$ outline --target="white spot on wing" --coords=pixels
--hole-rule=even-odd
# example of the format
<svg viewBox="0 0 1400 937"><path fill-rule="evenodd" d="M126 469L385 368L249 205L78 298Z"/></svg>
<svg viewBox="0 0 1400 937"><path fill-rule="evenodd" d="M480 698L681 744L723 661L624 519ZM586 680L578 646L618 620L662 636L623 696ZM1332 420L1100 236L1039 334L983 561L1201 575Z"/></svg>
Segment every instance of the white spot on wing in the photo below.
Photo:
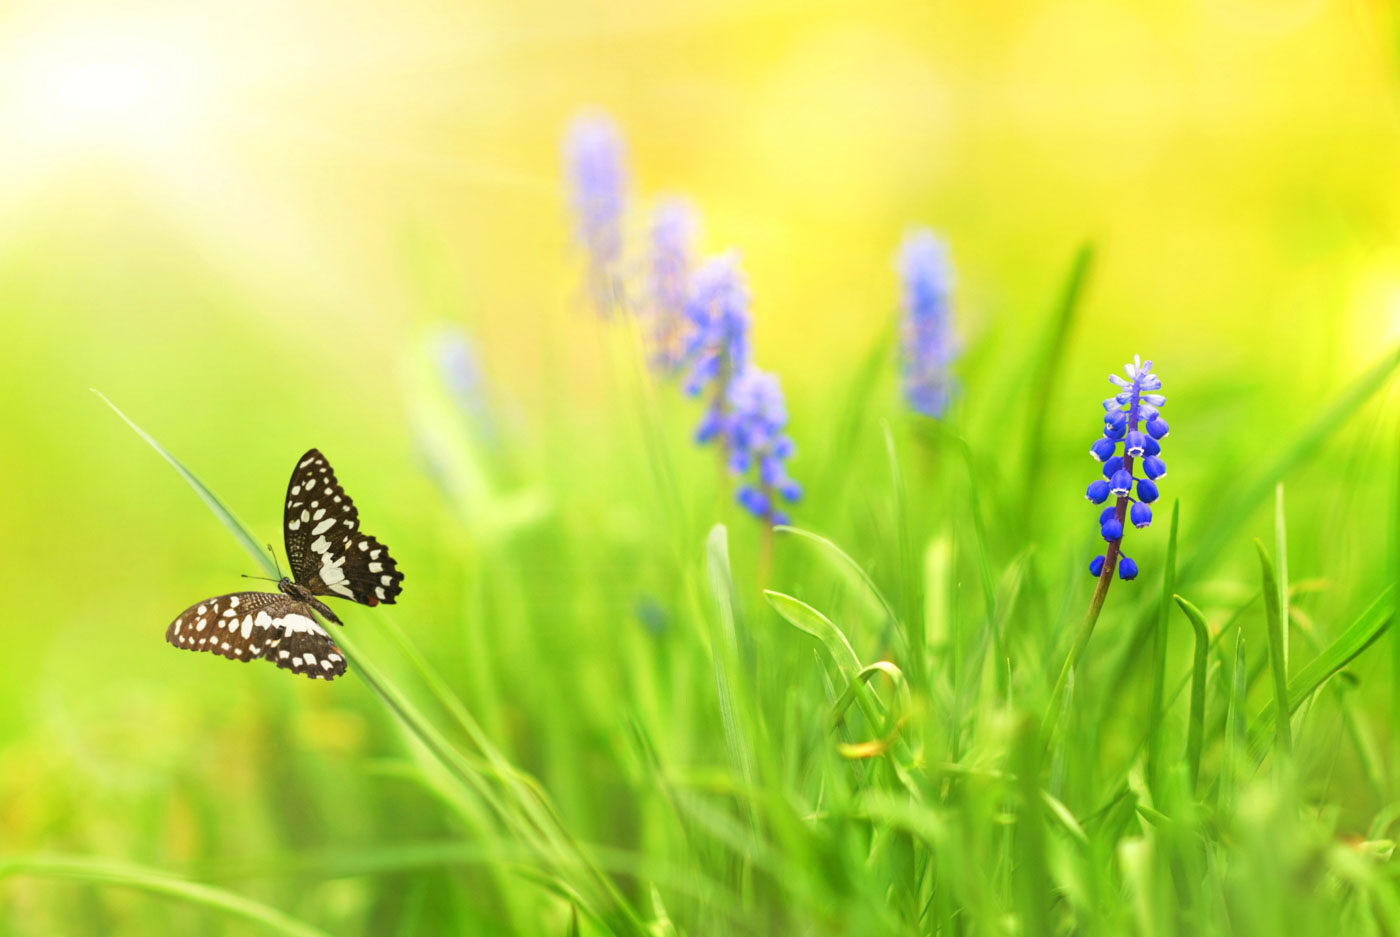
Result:
<svg viewBox="0 0 1400 937"><path fill-rule="evenodd" d="M368 564L368 570L371 572L379 572L383 569L383 564L378 562L372 562Z"/></svg>
<svg viewBox="0 0 1400 937"><path fill-rule="evenodd" d="M254 619L251 612L242 619L242 634L245 639L251 638L254 623Z"/></svg>
<svg viewBox="0 0 1400 937"><path fill-rule="evenodd" d="M294 519L289 521L287 525L290 530L295 530L299 529L301 522L299 519Z"/></svg>
<svg viewBox="0 0 1400 937"><path fill-rule="evenodd" d="M377 560L382 552L382 549L377 549L372 551L371 551L369 555L371 560Z"/></svg>
<svg viewBox="0 0 1400 937"><path fill-rule="evenodd" d="M321 521L313 528L312 533L318 535L323 533L336 523L336 519L332 517ZM323 508L321 511L318 511L318 517L325 512Z"/></svg>
<svg viewBox="0 0 1400 937"><path fill-rule="evenodd" d="M230 607L235 608L239 605L240 601L240 596L236 595L230 596Z"/></svg>
<svg viewBox="0 0 1400 937"><path fill-rule="evenodd" d="M386 595L382 587L375 587L375 593L377 597L381 600L386 600Z"/></svg>

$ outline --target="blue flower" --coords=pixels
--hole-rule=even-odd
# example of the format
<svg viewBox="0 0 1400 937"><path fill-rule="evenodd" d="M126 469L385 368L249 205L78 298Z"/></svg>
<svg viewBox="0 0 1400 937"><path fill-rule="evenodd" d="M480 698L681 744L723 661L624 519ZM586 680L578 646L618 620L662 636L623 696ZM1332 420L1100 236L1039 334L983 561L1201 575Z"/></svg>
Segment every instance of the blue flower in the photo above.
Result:
<svg viewBox="0 0 1400 937"><path fill-rule="evenodd" d="M648 263L648 307L652 366L664 374L673 374L683 361L686 307L693 257L693 241L698 228L696 212L688 201L674 197L659 201L652 214Z"/></svg>
<svg viewBox="0 0 1400 937"><path fill-rule="evenodd" d="M731 383L727 396L727 410L723 419L728 467L731 473L745 479L736 493L738 502L757 517L771 524L786 524L789 516L780 508L781 502L794 503L801 497L801 487L788 476L785 464L796 450L786 431L788 416L777 377L750 366Z"/></svg>
<svg viewBox="0 0 1400 937"><path fill-rule="evenodd" d="M1134 356L1133 362L1124 366L1127 378L1112 374L1109 379L1119 391L1104 401L1103 435L1091 445L1090 455L1103 464L1102 477L1090 483L1085 495L1092 503L1101 504L1112 494L1117 500L1099 515L1100 536L1109 544L1107 556L1097 556L1090 564L1090 572L1097 577L1119 557L1118 576L1128 581L1138 574L1137 563L1120 552L1126 522L1137 528L1147 528L1153 519L1150 504L1158 499L1159 493L1155 480L1165 476L1165 465L1160 456L1160 441L1170 429L1158 410L1165 404L1165 397L1158 392L1163 384L1151 370L1152 364ZM1135 467L1140 468L1143 478L1134 474Z"/></svg>
<svg viewBox="0 0 1400 937"><path fill-rule="evenodd" d="M692 277L685 312L689 328L684 355L688 368L684 389L690 396L705 396L708 405L696 432L697 442L703 443L726 434L729 390L736 377L745 373L749 366L749 292L735 253L731 252L707 260Z"/></svg>
<svg viewBox="0 0 1400 937"><path fill-rule="evenodd" d="M444 385L458 412L482 434L488 442L495 442L496 430L488 402L484 377L474 342L462 327L455 325L445 325L431 339Z"/></svg>
<svg viewBox="0 0 1400 937"><path fill-rule="evenodd" d="M916 412L933 417L942 417L956 388L948 369L957 354L951 319L950 298L953 282L952 268L944 244L927 228L914 228L906 234L899 248L896 265L902 281L901 311L902 355L902 382L906 403Z"/></svg>
<svg viewBox="0 0 1400 937"><path fill-rule="evenodd" d="M587 255L589 288L599 315L608 315L623 302L623 294L620 270L622 255L622 221L626 203L627 171L625 165L625 147L621 134L613 120L602 112L586 111L574 116L567 128L564 143L564 154L573 210L575 215L575 237Z"/></svg>

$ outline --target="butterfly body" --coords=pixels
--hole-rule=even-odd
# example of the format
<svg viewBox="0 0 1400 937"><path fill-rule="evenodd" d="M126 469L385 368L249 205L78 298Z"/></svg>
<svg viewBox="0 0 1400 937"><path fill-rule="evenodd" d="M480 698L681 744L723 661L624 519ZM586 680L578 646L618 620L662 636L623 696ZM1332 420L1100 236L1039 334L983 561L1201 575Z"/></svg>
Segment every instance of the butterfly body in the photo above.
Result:
<svg viewBox="0 0 1400 937"><path fill-rule="evenodd" d="M212 652L234 660L267 659L282 668L314 678L332 679L346 672L346 660L316 616L341 626L339 618L316 596L336 596L370 606L393 603L400 592L403 577L384 545L359 530L358 513L322 454L312 448L299 461L289 484L284 513L284 541L293 576L278 581L278 593L244 592L210 598L187 609L167 628L166 641L184 649Z"/></svg>

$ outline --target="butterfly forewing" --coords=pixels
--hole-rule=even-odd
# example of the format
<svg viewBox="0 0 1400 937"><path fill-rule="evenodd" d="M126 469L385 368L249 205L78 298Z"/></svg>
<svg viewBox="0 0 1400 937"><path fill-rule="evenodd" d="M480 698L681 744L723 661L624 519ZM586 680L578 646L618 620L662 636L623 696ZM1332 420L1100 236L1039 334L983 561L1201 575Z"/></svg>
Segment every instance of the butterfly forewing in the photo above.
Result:
<svg viewBox="0 0 1400 937"><path fill-rule="evenodd" d="M372 537L359 531L357 512L350 498L338 482L327 460L317 449L311 449L299 460L289 483L284 514L285 545L295 580L313 593L347 598L365 605L393 603L401 588L402 575L385 547Z"/></svg>
<svg viewBox="0 0 1400 937"><path fill-rule="evenodd" d="M284 594L245 592L210 598L187 609L167 629L166 640L175 646L196 651L208 651L230 659L247 661L262 657L272 660L279 666L312 676L330 679L345 672L344 657L325 631L315 620L309 606Z"/></svg>

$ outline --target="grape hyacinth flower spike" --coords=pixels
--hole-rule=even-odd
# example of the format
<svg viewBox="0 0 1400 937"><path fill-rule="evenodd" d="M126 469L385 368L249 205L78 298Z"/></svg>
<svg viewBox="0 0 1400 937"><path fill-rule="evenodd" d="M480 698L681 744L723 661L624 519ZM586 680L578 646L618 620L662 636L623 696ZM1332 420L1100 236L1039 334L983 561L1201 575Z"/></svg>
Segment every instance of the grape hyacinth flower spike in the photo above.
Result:
<svg viewBox="0 0 1400 937"><path fill-rule="evenodd" d="M695 432L695 440L701 445L717 438L727 447L727 436L730 384L749 367L749 292L735 253L731 252L707 260L693 276L685 311L689 327L685 356L689 370L683 385L686 395L706 398L706 410Z"/></svg>
<svg viewBox="0 0 1400 937"><path fill-rule="evenodd" d="M957 345L953 332L950 300L953 283L953 272L944 243L926 228L914 228L907 233L900 245L896 264L902 283L901 303L902 383L906 404L916 412L936 419L943 416L952 398L956 386L949 369L957 354Z"/></svg>
<svg viewBox="0 0 1400 937"><path fill-rule="evenodd" d="M795 453L794 445L785 432L788 418L778 378L751 366L731 383L729 390L729 411L725 418L728 468L733 475L747 478L737 492L737 501L752 514L771 525L786 524L790 518L779 506L782 502L793 503L801 497L801 487L787 475L785 463Z"/></svg>
<svg viewBox="0 0 1400 937"><path fill-rule="evenodd" d="M602 112L585 111L572 118L565 133L564 156L576 229L575 237L587 256L589 289L598 314L606 317L623 303L621 268L623 245L622 227L628 177L625 162L625 147L621 133L612 119Z"/></svg>
<svg viewBox="0 0 1400 937"><path fill-rule="evenodd" d="M654 209L651 220L648 262L648 296L647 311L651 366L661 374L669 377L678 370L683 360L686 323L686 305L693 262L693 245L698 227L696 211L688 201L677 197L669 197L659 202Z"/></svg>
<svg viewBox="0 0 1400 937"><path fill-rule="evenodd" d="M1108 545L1106 553L1095 557L1089 565L1090 574L1100 578L1103 590L1110 579L1116 562L1118 577L1129 581L1138 574L1138 565L1121 550L1126 525L1145 529L1152 521L1151 504L1159 498L1157 480L1166 474L1159 441L1168 435L1169 427L1158 411L1165 404L1165 397L1159 393L1163 383L1151 370L1153 364L1134 356L1133 362L1124 366L1126 377L1111 375L1109 379L1118 389L1117 393L1103 401L1104 410L1103 435L1090 447L1091 456L1103 464L1102 475L1088 486L1086 497L1095 504L1102 504L1112 496L1115 500L1099 514L1100 535Z"/></svg>

